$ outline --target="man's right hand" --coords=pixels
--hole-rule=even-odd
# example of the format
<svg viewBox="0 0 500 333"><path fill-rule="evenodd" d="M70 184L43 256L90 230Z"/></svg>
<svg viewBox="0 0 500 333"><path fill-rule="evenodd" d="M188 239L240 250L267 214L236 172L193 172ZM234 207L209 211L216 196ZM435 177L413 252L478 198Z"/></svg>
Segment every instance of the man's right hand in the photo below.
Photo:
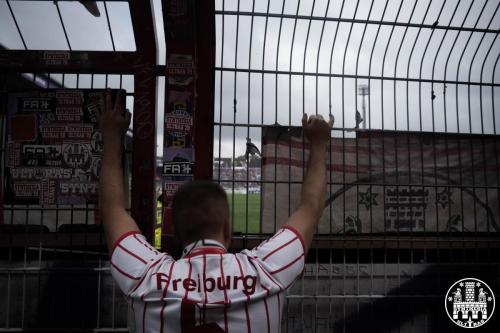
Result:
<svg viewBox="0 0 500 333"><path fill-rule="evenodd" d="M309 159L307 165L307 170L302 187L300 205L288 220L287 225L297 231L301 236L304 242L305 254L306 254L311 243L320 218L324 209L325 196L326 192L326 147L330 140L331 136L331 130L334 120L333 116L330 115L329 123L325 121L322 116L318 115L308 117L305 113L302 120L304 135L311 145Z"/></svg>
<svg viewBox="0 0 500 333"><path fill-rule="evenodd" d="M334 122L334 118L332 114L329 115L329 119L328 124L321 115L312 115L308 117L305 113L302 118L302 123L304 134L307 139L313 146L318 145L327 144L330 139L331 135L331 129Z"/></svg>

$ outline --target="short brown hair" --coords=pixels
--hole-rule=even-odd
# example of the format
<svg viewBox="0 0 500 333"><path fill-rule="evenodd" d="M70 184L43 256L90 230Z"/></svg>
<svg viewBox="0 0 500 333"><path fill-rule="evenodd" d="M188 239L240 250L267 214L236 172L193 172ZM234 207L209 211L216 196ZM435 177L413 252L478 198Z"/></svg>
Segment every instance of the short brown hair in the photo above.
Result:
<svg viewBox="0 0 500 333"><path fill-rule="evenodd" d="M223 188L219 185L210 181L193 181L182 185L173 196L172 215L176 233L182 243L187 244L205 238L212 238L222 231L224 220L228 218L229 214L229 208L226 194Z"/></svg>

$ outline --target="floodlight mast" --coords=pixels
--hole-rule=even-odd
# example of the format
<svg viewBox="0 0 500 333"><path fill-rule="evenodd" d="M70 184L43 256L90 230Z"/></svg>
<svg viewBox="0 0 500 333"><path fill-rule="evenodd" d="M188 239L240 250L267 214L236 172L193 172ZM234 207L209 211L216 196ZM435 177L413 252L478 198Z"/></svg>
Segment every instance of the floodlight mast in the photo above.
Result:
<svg viewBox="0 0 500 333"><path fill-rule="evenodd" d="M366 107L365 96L369 95L369 89L368 85L364 84L362 84L358 86L358 95L362 96L362 117L363 119L362 124L362 128L365 129L366 129Z"/></svg>

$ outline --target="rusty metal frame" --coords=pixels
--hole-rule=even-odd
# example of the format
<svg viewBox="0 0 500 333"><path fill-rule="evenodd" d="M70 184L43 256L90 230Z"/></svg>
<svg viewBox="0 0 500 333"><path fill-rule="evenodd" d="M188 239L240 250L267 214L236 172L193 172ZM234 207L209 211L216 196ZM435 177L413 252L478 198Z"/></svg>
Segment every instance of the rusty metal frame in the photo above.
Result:
<svg viewBox="0 0 500 333"><path fill-rule="evenodd" d="M213 144L214 102L215 64L215 5L213 1L195 1L195 16L197 21L196 34L196 49L198 54L196 67L197 73L196 89L197 93L197 108L194 119L195 125L195 138L203 138L203 140L195 140L195 158L196 164L195 175L195 179L212 179L213 149Z"/></svg>
<svg viewBox="0 0 500 333"><path fill-rule="evenodd" d="M136 221L149 242L153 239L155 215L156 211L155 196L156 150L156 48L154 25L150 1L129 1L137 49L137 54L133 65L135 93L134 106L134 131L132 167L132 180L131 207L132 216Z"/></svg>

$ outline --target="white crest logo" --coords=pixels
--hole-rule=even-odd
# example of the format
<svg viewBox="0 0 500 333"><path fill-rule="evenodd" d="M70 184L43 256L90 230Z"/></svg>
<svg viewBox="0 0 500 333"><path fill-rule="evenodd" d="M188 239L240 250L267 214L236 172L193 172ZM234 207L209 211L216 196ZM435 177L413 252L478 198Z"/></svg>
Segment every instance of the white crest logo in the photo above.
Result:
<svg viewBox="0 0 500 333"><path fill-rule="evenodd" d="M495 300L494 295L490 287L481 280L473 278L465 278L454 283L449 289L446 295L445 302L445 308L449 318L458 326L466 328L475 328L483 325L492 317L495 307Z"/></svg>

